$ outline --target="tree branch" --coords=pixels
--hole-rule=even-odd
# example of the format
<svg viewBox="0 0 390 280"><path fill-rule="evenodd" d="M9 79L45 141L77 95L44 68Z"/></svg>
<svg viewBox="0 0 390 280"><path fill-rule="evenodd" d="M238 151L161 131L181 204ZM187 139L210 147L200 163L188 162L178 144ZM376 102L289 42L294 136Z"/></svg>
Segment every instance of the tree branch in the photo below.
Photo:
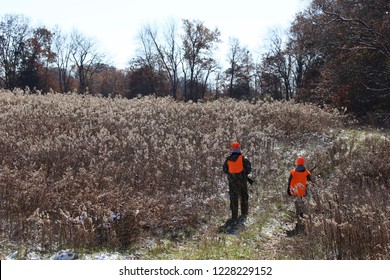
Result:
<svg viewBox="0 0 390 280"><path fill-rule="evenodd" d="M366 28L370 33L374 35L375 39L379 42L380 46L375 46L371 45L385 56L389 58L390 58L390 51L388 47L382 42L377 38L384 37L381 33L377 32L368 24L364 21L360 19L356 18L347 18L340 15L340 14L324 10L323 11L325 14L330 16L334 16L335 18L328 23L331 23L338 20L345 22L356 22L360 24ZM363 44L367 46L369 45L367 44Z"/></svg>
<svg viewBox="0 0 390 280"><path fill-rule="evenodd" d="M363 82L362 81L363 86L368 90L372 91L379 92L389 91L390 89L390 87L384 88L374 88L370 87Z"/></svg>

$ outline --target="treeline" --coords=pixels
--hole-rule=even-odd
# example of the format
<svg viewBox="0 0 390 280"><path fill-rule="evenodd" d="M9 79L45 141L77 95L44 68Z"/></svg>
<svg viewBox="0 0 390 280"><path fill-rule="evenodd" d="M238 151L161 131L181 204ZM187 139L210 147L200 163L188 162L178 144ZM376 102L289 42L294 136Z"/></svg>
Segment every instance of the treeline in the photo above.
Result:
<svg viewBox="0 0 390 280"><path fill-rule="evenodd" d="M389 121L390 85L390 5L388 0L353 1L339 0L313 0L306 9L295 16L287 35L274 31L269 37L267 50L258 58L236 38L230 38L226 60L228 66L224 69L216 58L221 35L218 28L210 29L202 21L186 19L179 23L172 20L158 26L147 25L140 27L137 55L130 61L128 69L118 69L106 62L106 56L99 50L98 42L85 36L76 30L67 35L58 28L51 30L44 27L33 28L23 15L4 15L0 21L0 87L7 89L22 88L61 92L77 91L81 93L100 94L104 96L115 95L131 98L140 95L155 94L161 96L169 95L178 100L195 101L226 96L238 99L260 99L272 97L277 100L295 100L342 108L361 117L371 116L385 123Z"/></svg>
<svg viewBox="0 0 390 280"><path fill-rule="evenodd" d="M309 101L319 104L329 104L336 107L343 107L361 117L372 116L384 125L389 123L390 107L390 55L390 2L386 0L371 0L367 1L359 0L313 0L306 11L297 15L290 31L291 37L286 49L287 53L291 49L296 71L296 94L300 100Z"/></svg>

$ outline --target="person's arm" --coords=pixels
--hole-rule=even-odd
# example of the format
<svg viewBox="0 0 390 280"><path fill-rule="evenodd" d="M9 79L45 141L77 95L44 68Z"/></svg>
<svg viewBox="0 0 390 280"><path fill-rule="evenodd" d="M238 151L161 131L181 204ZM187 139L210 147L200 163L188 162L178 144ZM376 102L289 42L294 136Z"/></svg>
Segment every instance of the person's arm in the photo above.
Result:
<svg viewBox="0 0 390 280"><path fill-rule="evenodd" d="M223 171L225 174L229 174L228 169L228 164L226 159L223 165Z"/></svg>
<svg viewBox="0 0 390 280"><path fill-rule="evenodd" d="M243 157L243 161L244 169L246 175L250 174L251 172L252 166L251 168L251 163L247 158Z"/></svg>
<svg viewBox="0 0 390 280"><path fill-rule="evenodd" d="M308 170L307 181L312 181L310 170L309 172Z"/></svg>
<svg viewBox="0 0 390 280"><path fill-rule="evenodd" d="M287 194L290 196L291 196L290 187L291 182L292 178L292 175L291 172L288 180Z"/></svg>

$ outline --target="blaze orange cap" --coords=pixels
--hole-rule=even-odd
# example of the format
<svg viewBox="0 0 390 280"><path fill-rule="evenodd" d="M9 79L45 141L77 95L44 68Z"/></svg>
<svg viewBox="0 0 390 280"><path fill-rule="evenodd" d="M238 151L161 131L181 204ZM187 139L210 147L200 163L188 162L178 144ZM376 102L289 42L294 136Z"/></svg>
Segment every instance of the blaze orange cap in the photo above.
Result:
<svg viewBox="0 0 390 280"><path fill-rule="evenodd" d="M296 165L304 165L305 163L305 161L303 157L298 157L296 161Z"/></svg>
<svg viewBox="0 0 390 280"><path fill-rule="evenodd" d="M231 147L233 148L231 149L240 149L240 144L237 142L233 142Z"/></svg>

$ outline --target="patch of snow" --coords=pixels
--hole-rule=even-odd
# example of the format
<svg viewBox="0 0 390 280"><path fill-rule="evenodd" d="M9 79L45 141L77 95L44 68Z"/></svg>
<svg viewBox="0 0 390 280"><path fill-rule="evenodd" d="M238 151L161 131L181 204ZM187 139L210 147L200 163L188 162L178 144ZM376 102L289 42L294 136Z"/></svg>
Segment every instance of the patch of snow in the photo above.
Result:
<svg viewBox="0 0 390 280"><path fill-rule="evenodd" d="M68 250L61 250L61 251L55 254L51 259L56 260L74 260L79 258L77 254L72 251Z"/></svg>
<svg viewBox="0 0 390 280"><path fill-rule="evenodd" d="M18 251L16 251L10 254L5 258L8 260L13 260L17 257L18 253Z"/></svg>

